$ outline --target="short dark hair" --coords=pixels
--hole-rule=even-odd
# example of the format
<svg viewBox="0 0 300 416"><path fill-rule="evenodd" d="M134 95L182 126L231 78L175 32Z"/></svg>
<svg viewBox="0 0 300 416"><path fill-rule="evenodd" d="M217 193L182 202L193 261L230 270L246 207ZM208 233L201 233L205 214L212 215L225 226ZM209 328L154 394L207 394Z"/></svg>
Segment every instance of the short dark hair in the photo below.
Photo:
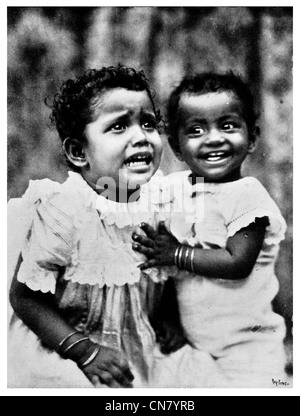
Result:
<svg viewBox="0 0 300 416"><path fill-rule="evenodd" d="M50 117L51 122L56 128L62 141L68 138L73 139L80 143L84 144L86 140L84 133L87 124L93 121L94 113L94 104L98 101L102 94L112 89L119 88L124 88L131 91L146 91L151 101L158 123L160 120L160 112L156 110L154 99L154 94L150 89L149 82L143 71L138 71L120 64L117 66L103 67L100 69L90 69L84 72L83 75L73 79L69 79L61 85L60 92L55 95L52 105L50 107L52 111ZM67 163L72 169L79 170L70 163L67 158Z"/></svg>
<svg viewBox="0 0 300 416"><path fill-rule="evenodd" d="M245 120L250 133L254 131L257 118L257 113L255 109L254 99L249 86L238 76L231 72L225 74L221 74L212 72L197 74L193 76L188 76L184 78L179 85L171 94L167 105L168 133L168 139L171 146L177 153L179 150L179 140L178 135L179 125L178 112L181 98L183 94L191 94L200 95L213 92L229 91L235 94L243 106L243 111Z"/></svg>

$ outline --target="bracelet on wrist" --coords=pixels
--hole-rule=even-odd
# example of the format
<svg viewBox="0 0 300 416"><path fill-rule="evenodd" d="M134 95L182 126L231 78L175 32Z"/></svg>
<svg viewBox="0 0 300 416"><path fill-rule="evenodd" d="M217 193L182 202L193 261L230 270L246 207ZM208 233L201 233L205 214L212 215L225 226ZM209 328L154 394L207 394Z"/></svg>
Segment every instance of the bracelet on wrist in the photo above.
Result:
<svg viewBox="0 0 300 416"><path fill-rule="evenodd" d="M67 353L73 348L77 345L85 341L89 340L89 338L84 336L84 337L81 338L77 340L70 345L65 349L62 351L61 355L66 358L68 358Z"/></svg>
<svg viewBox="0 0 300 416"><path fill-rule="evenodd" d="M184 260L184 264L183 268L186 270L187 269L187 265L188 259L190 252L190 247L186 246L185 249L186 249L185 254Z"/></svg>
<svg viewBox="0 0 300 416"><path fill-rule="evenodd" d="M184 246L182 245L181 245L178 256L178 266L181 270L183 268L182 263L182 259L184 250Z"/></svg>
<svg viewBox="0 0 300 416"><path fill-rule="evenodd" d="M94 361L98 354L101 348L100 345L96 345L93 351L89 356L90 357L82 359L77 362L78 367L81 369L85 367Z"/></svg>
<svg viewBox="0 0 300 416"><path fill-rule="evenodd" d="M177 248L176 249L174 256L174 262L175 266L179 267L178 264L178 256L181 245L179 244Z"/></svg>
<svg viewBox="0 0 300 416"><path fill-rule="evenodd" d="M195 248L187 245L179 244L175 252L174 257L174 262L176 266L180 269L185 270L187 270L193 273L194 273L194 266Z"/></svg>
<svg viewBox="0 0 300 416"><path fill-rule="evenodd" d="M72 332L64 338L63 339L59 344L58 346L58 350L56 350L60 353L63 346L66 342L68 340L73 336L78 333L80 332L78 331L77 330Z"/></svg>
<svg viewBox="0 0 300 416"><path fill-rule="evenodd" d="M190 265L191 269L190 271L193 273L195 273L194 266L195 249L195 248L194 246L192 249L190 261Z"/></svg>

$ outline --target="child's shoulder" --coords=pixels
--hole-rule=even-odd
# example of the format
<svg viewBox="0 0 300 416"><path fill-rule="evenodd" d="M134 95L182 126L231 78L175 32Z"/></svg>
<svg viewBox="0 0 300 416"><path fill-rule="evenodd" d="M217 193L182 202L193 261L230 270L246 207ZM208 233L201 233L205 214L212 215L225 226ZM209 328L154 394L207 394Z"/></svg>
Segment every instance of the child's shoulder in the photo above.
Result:
<svg viewBox="0 0 300 416"><path fill-rule="evenodd" d="M229 182L225 184L229 188L244 189L247 191L255 189L262 190L266 190L262 184L257 178L251 176L247 176L233 182Z"/></svg>
<svg viewBox="0 0 300 416"><path fill-rule="evenodd" d="M29 186L23 196L23 204L28 207L37 206L38 208L41 204L43 208L50 212L58 210L68 216L73 216L79 211L91 204L93 195L94 193L79 174L70 171L68 178L62 183L57 182L49 179L36 180L32 180L29 182Z"/></svg>
<svg viewBox="0 0 300 416"><path fill-rule="evenodd" d="M261 182L257 178L253 177L247 176L235 182L228 183L226 189L233 197L234 195L238 198L247 197L245 196L252 197L252 196L256 199L267 199L271 198L270 194Z"/></svg>
<svg viewBox="0 0 300 416"><path fill-rule="evenodd" d="M224 198L222 207L224 216L228 227L229 236L233 235L239 230L246 227L250 224L254 222L256 218L268 217L269 221L269 225L266 230L265 241L268 244L277 244L284 239L286 228L286 224L284 219L277 204L270 194L260 181L253 177L246 177L236 182L233 182L228 185L226 194L227 198Z"/></svg>

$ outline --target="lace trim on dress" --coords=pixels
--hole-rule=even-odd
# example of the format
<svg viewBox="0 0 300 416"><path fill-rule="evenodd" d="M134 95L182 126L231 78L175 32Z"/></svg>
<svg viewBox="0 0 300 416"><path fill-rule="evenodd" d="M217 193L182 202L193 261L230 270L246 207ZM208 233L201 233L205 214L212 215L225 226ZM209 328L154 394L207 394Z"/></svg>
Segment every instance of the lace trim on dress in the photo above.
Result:
<svg viewBox="0 0 300 416"><path fill-rule="evenodd" d="M105 238L96 240L93 244L94 249L97 253L98 244L102 255L100 259L93 257L89 260L80 258L80 248L81 235L84 231L84 224L91 214L91 221L96 209L98 209L100 218L105 220L109 225L114 225L119 229L127 226L138 225L142 222L153 222L153 217L159 210L159 188L156 183L152 185L153 192L149 194L149 188L146 186L142 188L139 201L129 204L120 204L107 200L96 193L78 173L70 172L68 180L62 184L46 179L38 181L31 181L29 187L24 196L27 205L31 207L40 200L55 220L57 215L65 215L72 220L72 226L77 229L71 250L72 256L70 263L65 268L64 279L82 284L99 285L99 287L116 285L121 286L128 284L132 285L140 281L142 276L147 276L155 282L160 282L168 278L168 273L162 268L154 268L141 272L138 266L142 261L139 255L135 257L131 244L121 243L113 247ZM18 280L35 291L40 290L44 293L48 292L55 293L57 271L47 269L47 262L45 257L45 267L41 267L36 260L27 255L31 243L29 239L23 252L24 260L19 271ZM115 253L119 252L113 257L118 259L117 265L109 260L109 253ZM103 247L106 247L108 251L107 255L103 255ZM153 193L156 188L156 195Z"/></svg>
<svg viewBox="0 0 300 416"><path fill-rule="evenodd" d="M120 203L109 200L102 196L97 194L78 173L69 172L69 180L80 189L80 193L77 193L74 197L83 201L85 207L90 208L95 208L99 211L101 220L105 220L108 225L115 225L121 229L126 227L139 225L143 222L148 222L152 220L155 213L159 213L159 194L160 192L159 187L160 175L152 179L149 183L142 186L139 199L137 201L129 203Z"/></svg>
<svg viewBox="0 0 300 416"><path fill-rule="evenodd" d="M112 264L108 262L106 264L102 264L100 270L98 264L94 264L93 266L81 264L76 268L76 273L74 273L74 266L67 269L63 279L69 280L74 283L94 285L98 285L101 290L105 286L109 287L116 286L133 285L139 282L141 278L149 278L156 283L165 281L169 278L169 274L162 269L155 268L144 270L142 273L136 265L129 265L115 264L112 271Z"/></svg>
<svg viewBox="0 0 300 416"><path fill-rule="evenodd" d="M95 257L79 259L79 253L78 248L74 248L72 259L69 265L67 265L64 274L64 279L76 283L82 284L97 285L101 288L114 286L133 285L139 282L141 278L147 277L156 282L162 282L167 280L170 274L169 268L154 268L148 269L142 272L138 267L143 261L140 255L132 251L131 244L123 243L113 246L103 238L95 241L93 245L95 252L102 252L102 259ZM55 294L56 281L58 274L58 270L48 270L46 263L46 259L44 265L38 263L36 259L32 259L29 252L30 246L30 241L23 251L23 259L18 275L18 281L27 285L31 290L36 291L40 290L44 293L50 292ZM114 258L118 258L118 262L112 262L110 258L110 253L114 253ZM107 253L103 253L103 250L107 250Z"/></svg>
<svg viewBox="0 0 300 416"><path fill-rule="evenodd" d="M68 180L62 184L48 179L38 180L29 182L29 186L23 197L26 205L30 206L34 205L37 201L45 199L49 200L53 194L66 192L65 201L66 206L70 205L71 212L74 212L74 206L81 206L82 208L95 209L99 211L101 219L106 220L109 225L115 225L119 228L130 226L138 225L142 222L146 222L152 220L154 214L159 212L162 201L162 196L164 193L160 185L161 181L161 174L156 177L152 178L150 182L141 187L140 197L138 201L130 203L119 203L108 200L95 192L79 173L70 171ZM80 227L81 219L76 217L75 213L74 221L76 226Z"/></svg>
<svg viewBox="0 0 300 416"><path fill-rule="evenodd" d="M250 210L246 212L230 222L227 226L228 228L228 237L231 237L235 234L242 229L247 227L254 222L256 218L268 217L270 223L266 229L266 234L264 242L268 245L276 245L285 239L285 235L287 227L286 223L282 216L278 213L270 210L259 207Z"/></svg>
<svg viewBox="0 0 300 416"><path fill-rule="evenodd" d="M93 257L91 259L85 258L79 260L78 251L75 254L70 265L66 269L64 279L83 284L89 284L93 285L98 284L101 289L105 285L109 287L114 285L121 286L128 284L132 285L138 282L142 276L142 273L138 266L145 260L140 254L133 252L131 243L122 243L113 246L104 238L98 238L93 244L94 252L101 252L101 259ZM167 280L168 276L168 272L163 268L152 268L142 272L153 281L158 282ZM113 258L119 261L112 261L111 253L114 253Z"/></svg>
<svg viewBox="0 0 300 416"><path fill-rule="evenodd" d="M18 281L25 284L33 291L40 291L44 293L49 293L55 294L56 282L58 271L54 270L48 270L39 266L36 262L32 262L25 259L22 263L18 273Z"/></svg>
<svg viewBox="0 0 300 416"><path fill-rule="evenodd" d="M101 289L105 286L109 287L116 286L133 285L139 282L141 278L149 278L157 283L166 281L170 275L175 275L167 268L155 268L144 270L142 273L135 263L131 263L122 264L122 262L113 265L108 261L104 263L95 262L91 263L85 262L74 265L73 264L66 268L64 275L64 280L70 281L81 284L96 285ZM54 270L49 270L40 266L35 262L25 260L21 265L18 275L18 281L25 284L33 291L41 291L45 293L49 292L55 294L56 282L58 271Z"/></svg>

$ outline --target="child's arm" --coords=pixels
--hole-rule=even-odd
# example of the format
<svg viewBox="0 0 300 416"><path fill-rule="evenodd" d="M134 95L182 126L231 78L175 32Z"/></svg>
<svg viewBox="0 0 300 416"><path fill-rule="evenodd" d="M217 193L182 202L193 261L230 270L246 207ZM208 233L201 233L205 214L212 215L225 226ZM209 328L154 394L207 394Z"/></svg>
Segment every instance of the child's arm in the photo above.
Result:
<svg viewBox="0 0 300 416"><path fill-rule="evenodd" d="M243 279L249 276L254 266L262 246L265 234L266 227L268 224L268 218L257 218L255 222L244 228L228 239L226 249L208 249L194 248L194 255L192 259L192 248L186 245L182 248L182 264L185 269L207 277L234 280ZM149 260L140 266L142 270L151 267L167 265L176 265L175 258L176 251L178 252L179 243L175 237L166 229L162 222L157 231L147 224L143 224L141 228L146 233L146 237L141 235L134 234L133 238L135 242L133 245L133 249L147 256Z"/></svg>
<svg viewBox="0 0 300 416"><path fill-rule="evenodd" d="M64 354L64 357L75 361L90 381L97 386L99 382L106 384L110 387L132 387L133 376L125 359L117 352L112 349L96 345L81 333L76 332L73 327L66 322L59 313L55 305L51 294L45 294L39 291L35 292L28 288L25 284L18 282L17 278L17 274L23 258L20 256L17 268L15 272L10 291L10 302L17 316L46 344L57 351L58 353L66 351L72 344L76 343L73 347ZM90 363L83 367L82 364L87 362L94 356ZM78 340L86 338L77 344ZM62 347L61 342L66 339ZM71 333L75 334L69 337Z"/></svg>

